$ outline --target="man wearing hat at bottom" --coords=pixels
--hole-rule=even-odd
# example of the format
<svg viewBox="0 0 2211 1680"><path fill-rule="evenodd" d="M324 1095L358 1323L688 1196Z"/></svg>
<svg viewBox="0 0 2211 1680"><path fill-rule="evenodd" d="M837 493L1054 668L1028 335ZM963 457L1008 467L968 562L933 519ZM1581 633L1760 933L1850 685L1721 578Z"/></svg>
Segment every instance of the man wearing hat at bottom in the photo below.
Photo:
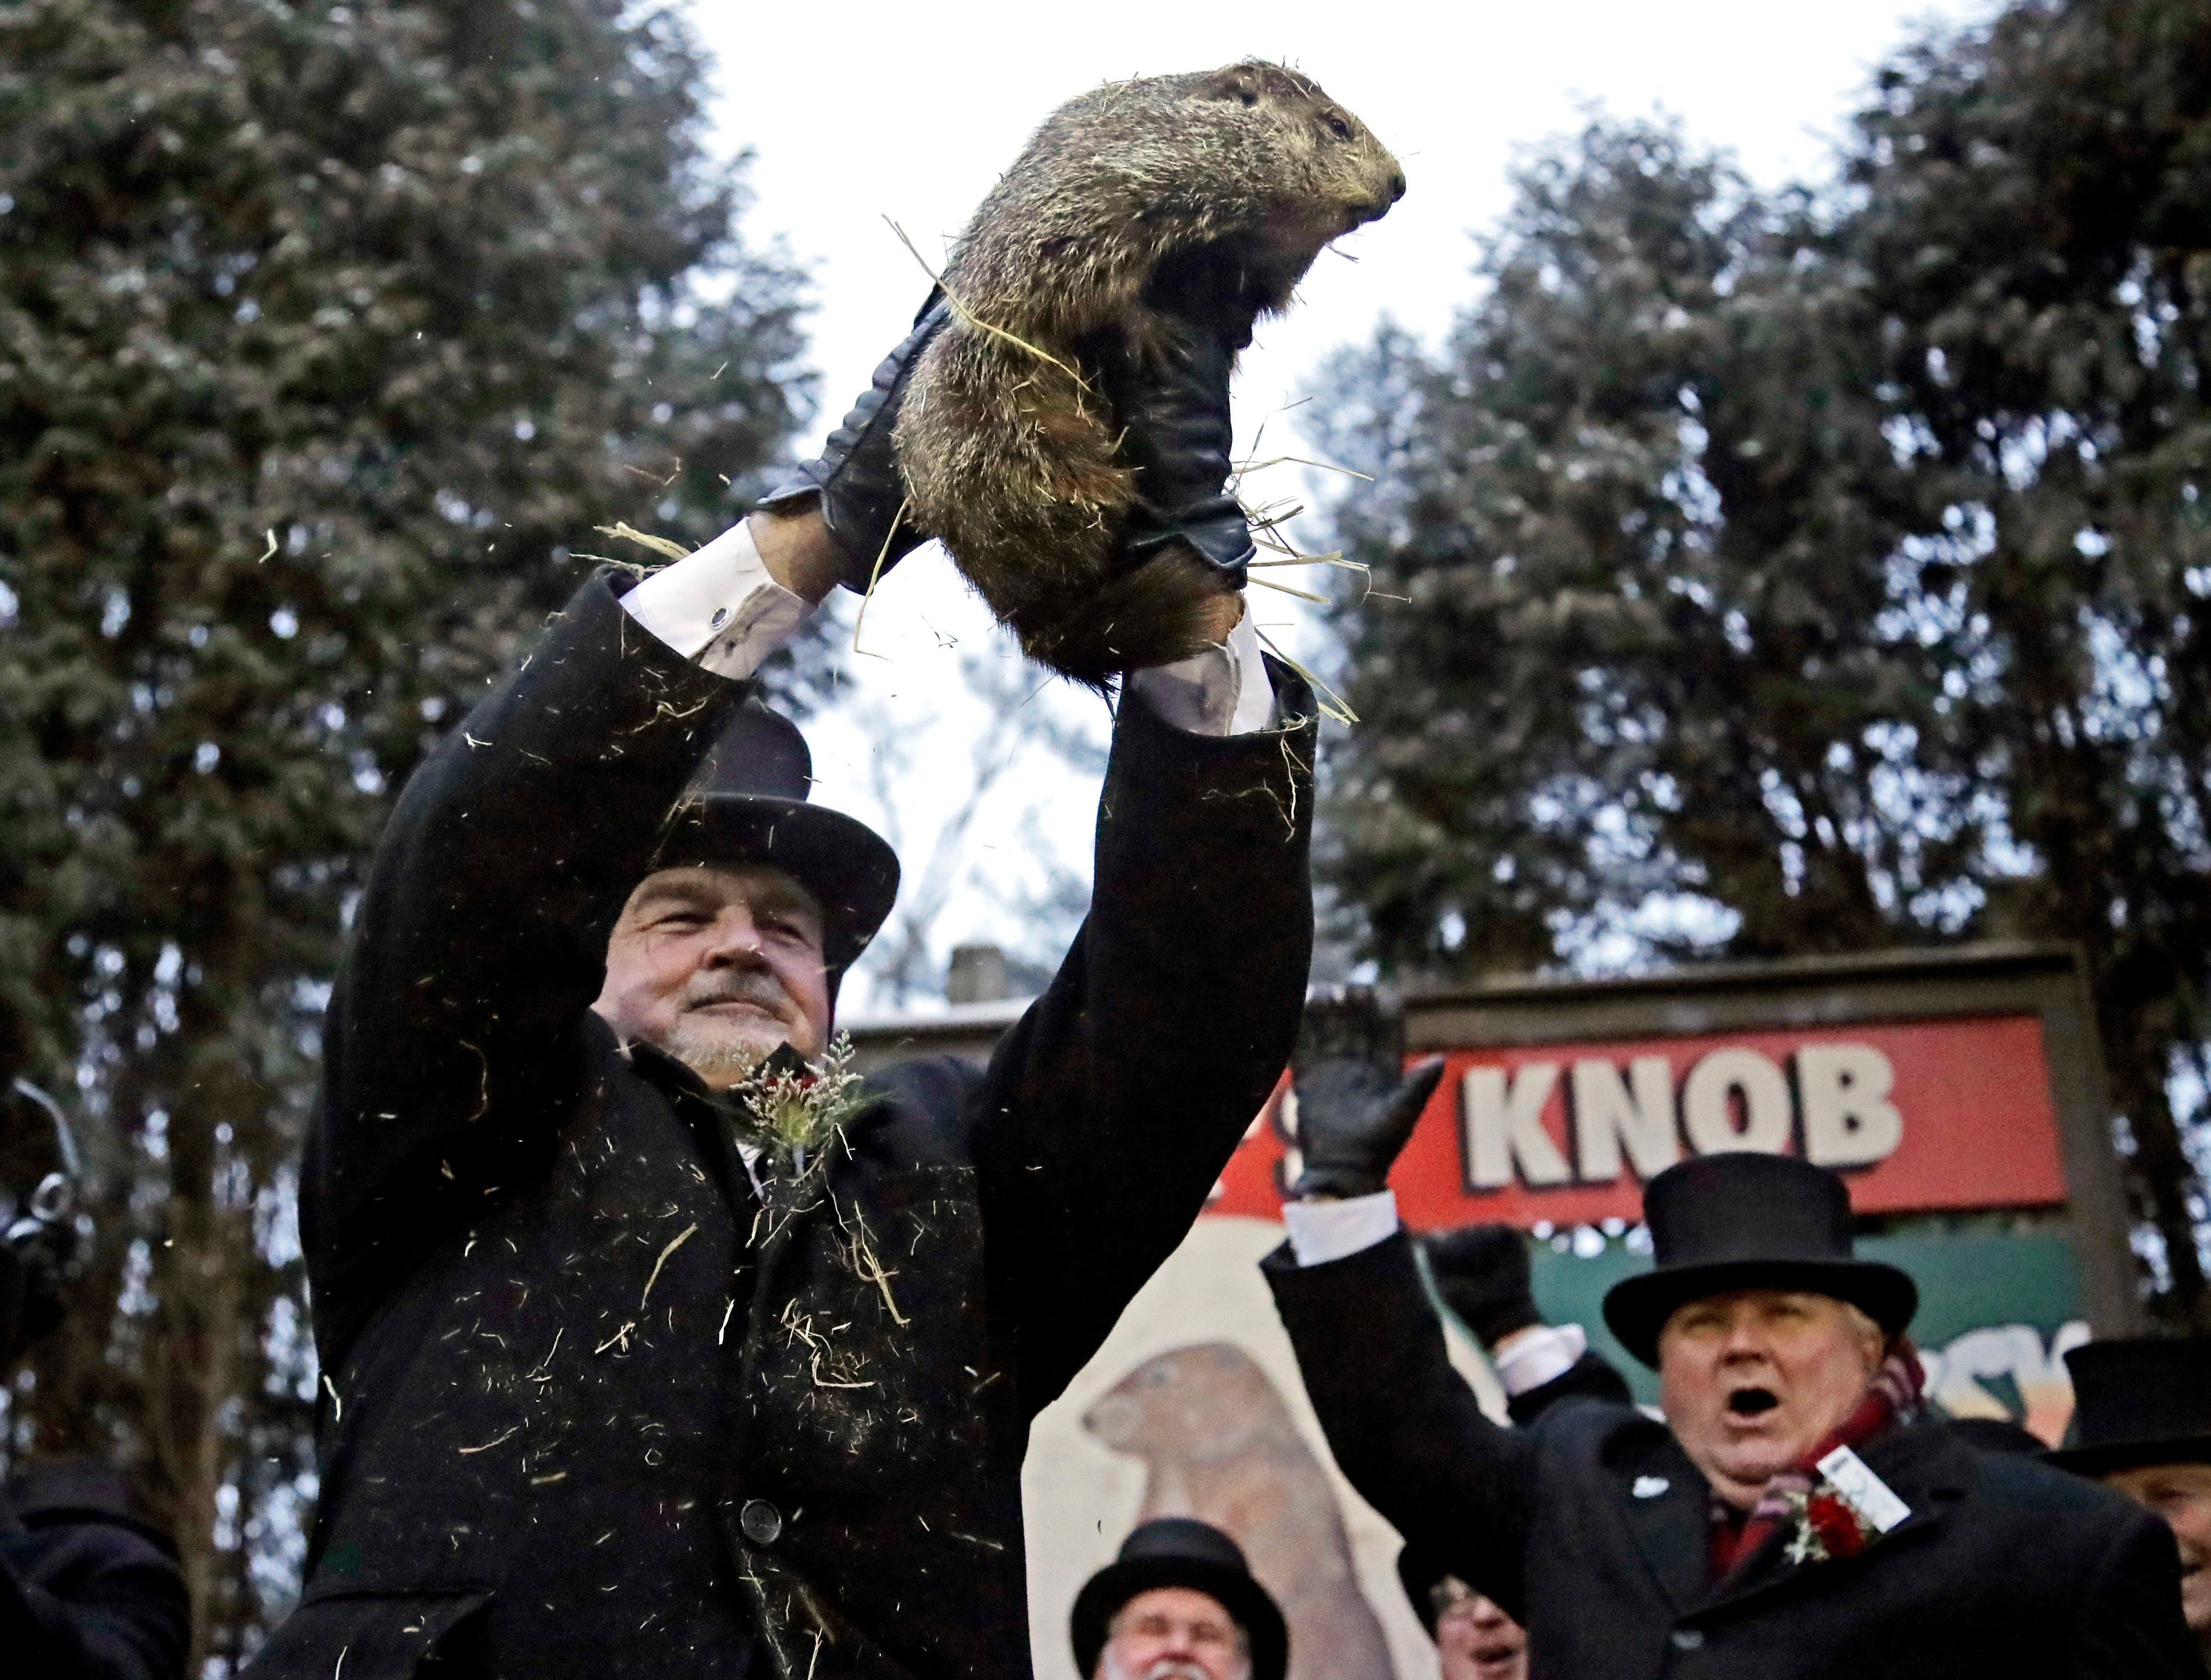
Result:
<svg viewBox="0 0 2211 1680"><path fill-rule="evenodd" d="M1299 1078L1299 1202L1285 1208L1292 1240L1263 1263L1322 1425L1345 1475L1405 1538L1408 1582L1457 1577L1525 1625L1535 1680L1645 1680L1656 1674L1791 1680L1793 1677L2145 1677L2200 1671L2179 1610L2172 1535L2130 1503L2020 1456L1984 1453L1919 1417L1918 1363L1904 1333L1917 1303L1908 1276L1855 1255L1847 1192L1836 1175L1795 1158L1744 1153L1694 1158L1654 1176L1645 1191L1656 1266L1616 1286L1604 1302L1607 1322L1632 1353L1658 1369L1664 1421L1587 1393L1539 1408L1523 1429L1492 1423L1454 1369L1384 1183L1441 1069L1439 1058L1399 1079ZM1552 1349L1553 1381L1585 1381L1567 1346Z"/></svg>
<svg viewBox="0 0 2211 1680"><path fill-rule="evenodd" d="M1287 1623L1271 1597L1251 1574L1242 1550L1227 1533L1192 1518L1166 1517L1139 1525L1124 1541L1114 1562L1094 1574L1079 1593L1069 1621L1077 1673L1086 1680L1284 1680L1288 1654Z"/></svg>
<svg viewBox="0 0 2211 1680"><path fill-rule="evenodd" d="M301 1172L301 1228L321 1363L321 1487L300 1606L256 1658L257 1677L741 1680L998 1680L1029 1663L1019 1477L1029 1429L1185 1232L1288 1056L1310 962L1311 697L1251 641L1234 552L1220 567L1220 644L1126 681L1100 800L1093 912L1046 993L1002 1041L986 1073L946 1057L895 1065L855 1085L831 1055L835 987L892 905L895 860L858 822L809 804L804 743L752 698L760 660L837 583L860 589L912 542L890 438L906 370L944 314L929 314L798 483L733 531L633 588L598 576L410 780L379 847L328 1013L323 1086ZM1147 503L1127 532L1131 568L1178 544L1230 547L1227 352L1159 369L1154 389L1110 392L1132 432L1152 427Z"/></svg>
<svg viewBox="0 0 2211 1680"><path fill-rule="evenodd" d="M2181 1611L2211 1666L2211 1343L2201 1339L2147 1339L2090 1343L2066 1353L2076 1401L2068 1445L2047 1455L2050 1461L2134 1498L2164 1519L2173 1531L2181 1557Z"/></svg>

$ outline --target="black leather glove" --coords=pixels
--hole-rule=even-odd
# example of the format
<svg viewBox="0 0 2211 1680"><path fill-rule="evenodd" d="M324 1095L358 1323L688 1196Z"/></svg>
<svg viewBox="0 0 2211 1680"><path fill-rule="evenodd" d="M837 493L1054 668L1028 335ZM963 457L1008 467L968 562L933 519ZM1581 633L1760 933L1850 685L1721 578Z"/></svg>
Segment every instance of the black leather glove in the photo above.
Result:
<svg viewBox="0 0 2211 1680"><path fill-rule="evenodd" d="M821 456L800 464L791 477L768 492L759 505L787 513L812 502L850 563L840 581L846 588L860 592L931 535L900 514L908 494L896 460L893 434L912 368L923 351L951 317L951 305L934 290L910 333L877 368L870 386L825 442Z"/></svg>
<svg viewBox="0 0 2211 1680"><path fill-rule="evenodd" d="M1530 1258L1524 1238L1517 1230L1502 1224L1471 1224L1427 1238L1424 1246L1436 1286L1445 1302L1486 1348L1492 1348L1512 1333L1542 1322L1532 1295Z"/></svg>
<svg viewBox="0 0 2211 1680"><path fill-rule="evenodd" d="M1296 1195L1349 1197L1375 1194L1386 1187L1387 1175L1442 1075L1445 1058L1433 1055L1401 1076L1398 1024L1379 1010L1370 994L1357 994L1340 1003L1309 1005L1292 1067L1297 1108L1296 1133L1303 1169L1292 1188Z"/></svg>
<svg viewBox="0 0 2211 1680"><path fill-rule="evenodd" d="M1121 452L1136 471L1136 504L1124 521L1118 558L1124 569L1134 570L1174 543L1186 544L1218 574L1224 593L1245 588L1248 564L1256 552L1246 520L1231 487L1233 433L1229 395L1236 349L1230 335L1219 327L1174 316L1162 316L1163 331L1158 341L1138 349L1115 335L1101 348L1099 359L1103 388L1124 435Z"/></svg>

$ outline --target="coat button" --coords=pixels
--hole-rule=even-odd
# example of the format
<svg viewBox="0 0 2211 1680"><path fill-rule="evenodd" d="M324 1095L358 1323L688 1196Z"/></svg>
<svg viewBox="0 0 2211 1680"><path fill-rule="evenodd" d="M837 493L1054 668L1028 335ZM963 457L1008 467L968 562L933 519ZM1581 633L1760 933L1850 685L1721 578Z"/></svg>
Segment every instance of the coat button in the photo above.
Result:
<svg viewBox="0 0 2211 1680"><path fill-rule="evenodd" d="M783 1526L782 1516L775 1506L766 1500L754 1499L746 1502L740 1513L739 1526L746 1538L754 1544L765 1546L773 1544L779 1538Z"/></svg>
<svg viewBox="0 0 2211 1680"><path fill-rule="evenodd" d="M1706 1637L1702 1630L1692 1629L1676 1629L1671 1633L1670 1641L1675 1649L1685 1652L1695 1651L1703 1648Z"/></svg>

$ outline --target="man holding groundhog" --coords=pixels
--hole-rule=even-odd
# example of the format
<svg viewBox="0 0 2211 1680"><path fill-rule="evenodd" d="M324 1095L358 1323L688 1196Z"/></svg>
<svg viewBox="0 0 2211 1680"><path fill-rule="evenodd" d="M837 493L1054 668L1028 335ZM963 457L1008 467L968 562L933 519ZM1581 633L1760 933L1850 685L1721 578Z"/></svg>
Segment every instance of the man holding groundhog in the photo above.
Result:
<svg viewBox="0 0 2211 1680"><path fill-rule="evenodd" d="M1178 545L1218 569L1220 645L1125 681L1099 815L1094 909L1051 986L980 1071L948 1059L902 1064L856 1083L831 1051L836 987L890 909L896 861L859 823L809 803L805 744L752 697L759 662L833 586L861 587L914 545L889 437L909 366L944 314L928 312L818 459L742 527L633 588L602 575L582 588L524 663L427 761L403 795L380 847L330 1011L324 1083L304 1164L301 1219L324 1377L322 1484L301 1606L257 1658L256 1676L777 1677L777 1680L1019 1675L1028 1665L1019 1478L1030 1419L1058 1393L1184 1234L1289 1053L1309 964L1310 696L1258 653L1239 596L1250 543L1228 495L1227 350L1192 326L1187 350L1108 395L1149 447L1144 504L1127 534L1130 566Z"/></svg>

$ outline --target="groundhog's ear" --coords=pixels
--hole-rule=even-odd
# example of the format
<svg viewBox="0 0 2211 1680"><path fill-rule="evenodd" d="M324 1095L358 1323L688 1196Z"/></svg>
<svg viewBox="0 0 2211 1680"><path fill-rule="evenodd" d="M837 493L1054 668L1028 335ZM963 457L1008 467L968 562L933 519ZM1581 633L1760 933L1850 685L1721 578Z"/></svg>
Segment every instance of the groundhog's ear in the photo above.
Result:
<svg viewBox="0 0 2211 1680"><path fill-rule="evenodd" d="M1248 63L1224 68L1209 78L1204 88L1205 96L1218 99L1234 99L1249 107L1258 102L1263 85L1258 69Z"/></svg>

